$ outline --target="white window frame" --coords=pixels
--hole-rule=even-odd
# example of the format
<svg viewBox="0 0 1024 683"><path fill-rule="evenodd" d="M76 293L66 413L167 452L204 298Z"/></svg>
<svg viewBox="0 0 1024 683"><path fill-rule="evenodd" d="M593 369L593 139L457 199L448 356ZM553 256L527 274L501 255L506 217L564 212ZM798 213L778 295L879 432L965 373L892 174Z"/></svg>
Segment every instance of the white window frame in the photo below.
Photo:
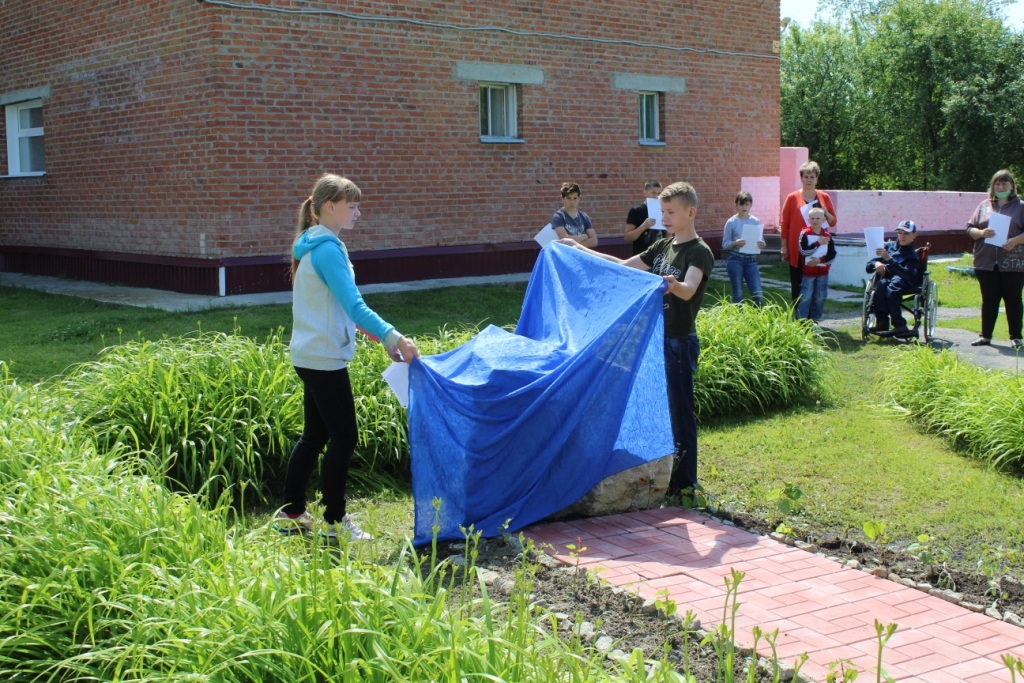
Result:
<svg viewBox="0 0 1024 683"><path fill-rule="evenodd" d="M25 129L20 129L20 112L25 109L39 108L43 106L43 99L36 99L6 105L6 125L8 160L8 176L31 177L45 175L45 170L32 172L21 170L21 162L20 139L28 137L44 137L44 127Z"/></svg>
<svg viewBox="0 0 1024 683"><path fill-rule="evenodd" d="M661 93L652 91L639 91L638 96L638 140L641 145L663 146L666 144L661 138ZM654 129L652 137L651 131L645 131L646 115L645 117L647 105L644 103L649 101L653 97L654 116Z"/></svg>
<svg viewBox="0 0 1024 683"><path fill-rule="evenodd" d="M478 82L478 88L480 119L483 119L483 108L487 106L488 133L481 130L480 141L487 143L521 143L525 141L518 137L517 104L517 85L513 83L487 82ZM505 135L490 135L491 127L490 96L484 97L484 92L492 89L500 89L504 91L505 109Z"/></svg>

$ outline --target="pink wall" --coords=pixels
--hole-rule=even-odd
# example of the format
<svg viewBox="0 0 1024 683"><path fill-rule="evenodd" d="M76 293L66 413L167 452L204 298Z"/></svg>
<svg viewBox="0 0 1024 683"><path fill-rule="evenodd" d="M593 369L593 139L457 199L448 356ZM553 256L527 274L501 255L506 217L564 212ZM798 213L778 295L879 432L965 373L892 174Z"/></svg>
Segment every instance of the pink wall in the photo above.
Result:
<svg viewBox="0 0 1024 683"><path fill-rule="evenodd" d="M809 149L802 147L781 147L780 152L780 180L779 187L780 209L786 196L792 192L802 187L798 168L809 160Z"/></svg>
<svg viewBox="0 0 1024 683"><path fill-rule="evenodd" d="M767 177L741 177L741 190L749 192L752 196L753 202L751 213L758 218L765 227L773 230L779 226L780 220L780 205L779 201L780 189L779 177L775 176Z"/></svg>
<svg viewBox="0 0 1024 683"><path fill-rule="evenodd" d="M954 192L924 191L916 192L860 190L827 190L834 203L838 220L836 229L839 234L860 234L865 227L881 226L892 232L898 223L905 219L913 220L921 231L962 230L975 209L988 195L983 192Z"/></svg>

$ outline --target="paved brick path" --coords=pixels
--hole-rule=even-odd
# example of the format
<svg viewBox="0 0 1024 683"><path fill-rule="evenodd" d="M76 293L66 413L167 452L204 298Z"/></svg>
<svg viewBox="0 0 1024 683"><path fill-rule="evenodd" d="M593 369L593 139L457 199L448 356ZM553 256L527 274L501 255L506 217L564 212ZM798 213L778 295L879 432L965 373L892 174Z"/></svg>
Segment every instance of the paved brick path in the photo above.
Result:
<svg viewBox="0 0 1024 683"><path fill-rule="evenodd" d="M756 624L769 631L779 628L777 647L782 660L790 663L805 650L810 657L802 672L823 683L831 660L850 659L873 680L876 643L874 620L900 625L886 648L882 667L897 680L918 683L982 683L1011 681L999 657L1006 652L1024 658L1024 629L1000 622L912 589L728 525L688 510L668 508L591 519L534 526L525 531L538 543L550 543L555 549L548 552L567 565L575 562L564 545L577 543L577 537L587 549L578 561L587 568L604 567L599 575L613 585L639 589L643 597L652 598L665 588L682 610L693 609L705 628L720 623L725 592L724 579L733 568L746 573L739 590L738 643L752 645L751 628Z"/></svg>

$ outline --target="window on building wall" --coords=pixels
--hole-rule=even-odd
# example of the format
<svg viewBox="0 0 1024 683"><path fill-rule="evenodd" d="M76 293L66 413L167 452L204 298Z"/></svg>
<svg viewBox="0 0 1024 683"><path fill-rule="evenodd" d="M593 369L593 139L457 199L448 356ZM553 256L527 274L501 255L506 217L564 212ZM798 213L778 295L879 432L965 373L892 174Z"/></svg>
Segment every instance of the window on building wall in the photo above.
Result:
<svg viewBox="0 0 1024 683"><path fill-rule="evenodd" d="M9 175L42 175L45 171L44 133L42 109L42 99L6 105L6 128L7 136Z"/></svg>
<svg viewBox="0 0 1024 683"><path fill-rule="evenodd" d="M482 141L500 141L517 139L518 135L517 125L516 88L515 84L487 83L480 85L480 128Z"/></svg>
<svg viewBox="0 0 1024 683"><path fill-rule="evenodd" d="M639 139L641 143L656 143L661 142L660 99L659 93L653 92L639 92Z"/></svg>

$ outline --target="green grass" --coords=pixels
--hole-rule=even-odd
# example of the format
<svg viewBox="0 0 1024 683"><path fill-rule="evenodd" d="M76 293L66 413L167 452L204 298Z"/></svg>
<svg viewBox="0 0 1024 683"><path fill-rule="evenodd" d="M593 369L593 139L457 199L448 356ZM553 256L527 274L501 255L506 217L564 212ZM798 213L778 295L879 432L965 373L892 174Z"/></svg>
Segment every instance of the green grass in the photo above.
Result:
<svg viewBox="0 0 1024 683"><path fill-rule="evenodd" d="M585 651L581 643L567 643L541 629L542 613L531 603L532 569L522 562L509 604L492 603L485 590L442 569L425 570L408 550L384 565L374 542L338 547L305 538L283 538L263 525L249 529L234 523L233 509L223 504L209 510L195 499L176 495L114 452L97 451L87 433L67 423L61 407L41 391L27 390L0 378L0 581L0 679L13 682L54 681L277 683L353 682L481 680L504 681L672 681L668 667L656 663L649 678L642 657L605 667L605 656Z"/></svg>
<svg viewBox="0 0 1024 683"><path fill-rule="evenodd" d="M102 348L124 341L153 340L184 335L194 331L231 332L237 328L244 334L259 340L282 327L284 339L290 338L291 306L256 306L182 313L105 304L75 297L54 295L18 288L0 287L0 358L8 362L11 375L26 384L41 381L63 372L72 364L96 359ZM412 335L436 333L443 324L455 330L462 325L492 324L501 325L514 324L519 317L525 282L462 288L449 288L394 294L372 294L365 297L371 307L404 333Z"/></svg>
<svg viewBox="0 0 1024 683"><path fill-rule="evenodd" d="M938 284L939 304L944 307L959 308L976 308L980 309L981 301L980 291L977 280L972 276L953 273L947 270L947 266L962 267L969 267L973 264L970 255L965 255L957 261L953 262L934 263L929 265L932 279Z"/></svg>
<svg viewBox="0 0 1024 683"><path fill-rule="evenodd" d="M837 332L835 346L839 369L833 401L809 410L797 408L763 417L753 417L701 428L700 439L701 477L705 487L722 498L727 505L776 521L782 520L771 492L793 483L805 492L807 505L796 521L820 536L842 536L849 526L853 538L866 520L885 521L889 541L904 544L925 532L953 551L955 565L973 567L981 559L989 566L1004 564L1019 572L1024 571L1024 558L1011 553L995 557L996 549L1018 547L1024 540L1024 486L1018 476L996 472L979 462L963 459L942 439L927 433L882 405L884 400L883 367L900 349L874 344L862 344L854 338L855 329Z"/></svg>
<svg viewBox="0 0 1024 683"><path fill-rule="evenodd" d="M956 354L946 351L937 354L926 348L908 348L902 353L893 355L886 365L884 385L894 407L925 427L948 438L955 447L1000 469L1022 470L1024 465L1024 389L1019 376L1008 372L979 367L959 358Z"/></svg>

